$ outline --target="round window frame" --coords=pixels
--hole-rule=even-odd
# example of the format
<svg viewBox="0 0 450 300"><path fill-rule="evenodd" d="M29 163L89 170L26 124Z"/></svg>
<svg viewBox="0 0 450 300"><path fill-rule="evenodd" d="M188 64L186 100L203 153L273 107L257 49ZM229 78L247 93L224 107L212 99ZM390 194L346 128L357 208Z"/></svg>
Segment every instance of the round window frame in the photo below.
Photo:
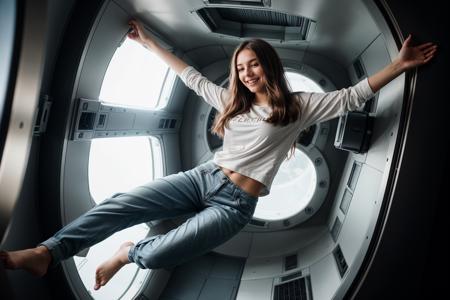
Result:
<svg viewBox="0 0 450 300"><path fill-rule="evenodd" d="M316 182L315 191L305 208L299 211L295 214L289 217L277 220L270 220L259 218L253 216L252 220L245 226L244 231L256 232L265 231L284 230L304 222L312 217L320 208L325 201L330 185L330 177L328 165L320 150L312 143L308 147L297 143L296 148L301 151L311 160L316 172Z"/></svg>

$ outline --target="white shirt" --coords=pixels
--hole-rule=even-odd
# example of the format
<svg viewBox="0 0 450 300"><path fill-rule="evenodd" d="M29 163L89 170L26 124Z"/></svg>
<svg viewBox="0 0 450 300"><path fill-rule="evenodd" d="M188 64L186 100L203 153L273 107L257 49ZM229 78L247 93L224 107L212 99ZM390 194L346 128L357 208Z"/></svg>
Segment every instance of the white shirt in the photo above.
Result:
<svg viewBox="0 0 450 300"><path fill-rule="evenodd" d="M272 109L268 106L260 106L253 104L249 112L236 116L229 121L229 129L224 127L223 150L215 153L213 160L216 164L261 182L264 186L259 196L269 195L273 180L289 150L301 131L316 123L323 122L339 116L347 111L355 110L374 95L366 78L354 86L348 88L326 93L318 93L300 92L294 93L294 99L300 102L301 112L298 120L283 127L264 122L270 115ZM228 90L213 83L190 66L182 71L180 77L187 86L221 113L229 100L230 94Z"/></svg>

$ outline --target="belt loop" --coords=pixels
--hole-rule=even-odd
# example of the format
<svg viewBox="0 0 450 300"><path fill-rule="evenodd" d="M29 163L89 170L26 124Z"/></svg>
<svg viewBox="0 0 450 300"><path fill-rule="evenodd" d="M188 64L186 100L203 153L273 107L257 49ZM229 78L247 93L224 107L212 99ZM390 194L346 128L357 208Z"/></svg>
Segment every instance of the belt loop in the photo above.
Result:
<svg viewBox="0 0 450 300"><path fill-rule="evenodd" d="M233 186L233 199L236 199L237 197L241 198L240 195L240 190L235 186Z"/></svg>
<svg viewBox="0 0 450 300"><path fill-rule="evenodd" d="M211 170L211 174L214 174L220 170L221 170L219 166L213 163L214 166L212 172Z"/></svg>

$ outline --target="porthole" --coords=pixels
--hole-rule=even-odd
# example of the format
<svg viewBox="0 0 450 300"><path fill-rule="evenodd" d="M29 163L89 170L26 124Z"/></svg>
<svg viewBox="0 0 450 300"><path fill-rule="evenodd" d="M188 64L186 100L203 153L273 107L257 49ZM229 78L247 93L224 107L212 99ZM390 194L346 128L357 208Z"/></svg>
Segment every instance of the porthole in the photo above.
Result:
<svg viewBox="0 0 450 300"><path fill-rule="evenodd" d="M288 160L284 160L280 168L273 181L270 194L263 197L259 197L258 203L253 218L254 223L247 226L247 231L281 230L292 227L305 221L313 216L320 208L325 200L329 187L329 171L327 163L318 148L312 145L307 147L297 144L295 155ZM263 226L253 225L255 224L263 224Z"/></svg>
<svg viewBox="0 0 450 300"><path fill-rule="evenodd" d="M308 156L302 151L297 148L295 151L295 155L288 160L284 160L279 169L273 181L270 194L264 197L260 197L254 215L255 218L271 221L284 220L294 216L305 209L309 204L316 190L317 177L314 164Z"/></svg>
<svg viewBox="0 0 450 300"><path fill-rule="evenodd" d="M313 80L308 77L296 72L287 70L286 72L285 70L285 75L290 87L292 92L323 92L323 89Z"/></svg>

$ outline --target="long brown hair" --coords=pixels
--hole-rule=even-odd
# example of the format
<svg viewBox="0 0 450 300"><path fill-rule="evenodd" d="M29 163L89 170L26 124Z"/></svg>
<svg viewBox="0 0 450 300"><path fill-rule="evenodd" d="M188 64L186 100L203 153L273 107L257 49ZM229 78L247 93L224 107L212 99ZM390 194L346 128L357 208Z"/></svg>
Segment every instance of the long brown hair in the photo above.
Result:
<svg viewBox="0 0 450 300"><path fill-rule="evenodd" d="M270 44L263 40L259 39L251 39L243 42L235 49L230 64L229 86L230 98L222 113L217 114L213 125L212 132L223 138L224 134L224 127L228 127L229 120L236 116L249 111L252 105L254 98L254 94L240 81L236 64L238 54L244 49L250 49L255 53L263 69L265 76L265 88L269 101L269 105L272 109L271 116L264 121L271 124L285 126L298 119L300 112L300 105L291 95L289 87L281 61L275 50ZM295 141L291 148L288 158L292 156L295 150Z"/></svg>

